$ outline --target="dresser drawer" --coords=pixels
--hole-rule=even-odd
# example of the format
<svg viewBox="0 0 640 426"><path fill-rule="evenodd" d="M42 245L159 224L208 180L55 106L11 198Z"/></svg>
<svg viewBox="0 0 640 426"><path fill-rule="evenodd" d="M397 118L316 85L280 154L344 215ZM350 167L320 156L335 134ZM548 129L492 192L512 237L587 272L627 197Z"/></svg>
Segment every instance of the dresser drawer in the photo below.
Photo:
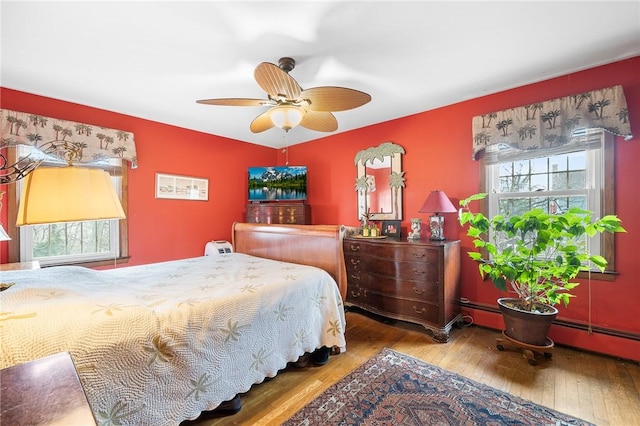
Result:
<svg viewBox="0 0 640 426"><path fill-rule="evenodd" d="M431 303L402 299L374 293L360 289L360 292L354 291L349 293L347 301L356 304L361 307L376 312L383 312L397 318L411 320L421 323L432 323L437 324L439 321L439 306Z"/></svg>
<svg viewBox="0 0 640 426"><path fill-rule="evenodd" d="M429 282L438 282L440 275L440 268L438 263L419 262L401 262L386 258L373 257L366 255L362 255L358 252L345 252L345 265L348 272L364 272L377 274L383 277L386 276L399 280L413 280Z"/></svg>
<svg viewBox="0 0 640 426"><path fill-rule="evenodd" d="M433 303L438 303L441 293L439 283L435 282L430 282L406 280L401 281L390 277L386 277L368 273L358 273L357 277L351 276L348 278L357 281L359 287L370 292L383 294L388 296L418 300Z"/></svg>
<svg viewBox="0 0 640 426"><path fill-rule="evenodd" d="M415 280L431 282L437 282L439 275L439 268L435 265L431 265L421 262L398 262L388 259L373 258L367 257L360 259L359 266L360 270L364 272L370 272L382 276L386 276L401 280Z"/></svg>
<svg viewBox="0 0 640 426"><path fill-rule="evenodd" d="M400 262L413 262L418 261L430 264L438 264L441 258L441 247L426 247L422 245L408 243L402 245L402 250L397 249L398 245L392 242L388 243L384 242L375 243L371 241L363 241L351 240L345 243L345 254L352 253L366 253L366 257L374 257L387 259Z"/></svg>

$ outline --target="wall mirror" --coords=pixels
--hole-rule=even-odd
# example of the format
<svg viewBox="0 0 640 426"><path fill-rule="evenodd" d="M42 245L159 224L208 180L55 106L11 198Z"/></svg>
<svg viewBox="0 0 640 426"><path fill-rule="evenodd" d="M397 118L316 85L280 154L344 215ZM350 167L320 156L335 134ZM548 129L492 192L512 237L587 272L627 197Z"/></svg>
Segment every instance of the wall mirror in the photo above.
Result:
<svg viewBox="0 0 640 426"><path fill-rule="evenodd" d="M403 194L402 189L405 185L404 175L401 158L405 151L401 146L390 142L385 142L378 146L366 149L358 152L355 157L355 163L357 170L355 189L357 193L358 220L362 220L363 215L369 213L369 220L402 220L403 204Z"/></svg>

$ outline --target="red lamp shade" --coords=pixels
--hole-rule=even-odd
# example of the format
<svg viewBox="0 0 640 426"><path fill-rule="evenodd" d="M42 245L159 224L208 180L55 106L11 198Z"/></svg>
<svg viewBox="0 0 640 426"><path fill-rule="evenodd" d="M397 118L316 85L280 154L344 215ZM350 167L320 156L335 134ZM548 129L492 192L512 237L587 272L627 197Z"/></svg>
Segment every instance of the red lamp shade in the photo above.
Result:
<svg viewBox="0 0 640 426"><path fill-rule="evenodd" d="M423 205L419 210L419 212L424 213L449 213L458 212L447 196L444 191L434 190L429 195Z"/></svg>

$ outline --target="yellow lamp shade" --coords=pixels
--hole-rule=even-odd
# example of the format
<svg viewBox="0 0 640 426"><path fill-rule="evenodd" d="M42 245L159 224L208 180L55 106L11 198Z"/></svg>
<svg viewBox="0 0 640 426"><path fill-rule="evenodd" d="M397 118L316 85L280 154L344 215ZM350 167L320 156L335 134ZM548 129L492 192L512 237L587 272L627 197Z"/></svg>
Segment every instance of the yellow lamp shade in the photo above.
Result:
<svg viewBox="0 0 640 426"><path fill-rule="evenodd" d="M39 167L25 177L17 217L16 226L31 225L49 223L109 219L124 219L125 215L108 173L103 170L72 166L64 167Z"/></svg>

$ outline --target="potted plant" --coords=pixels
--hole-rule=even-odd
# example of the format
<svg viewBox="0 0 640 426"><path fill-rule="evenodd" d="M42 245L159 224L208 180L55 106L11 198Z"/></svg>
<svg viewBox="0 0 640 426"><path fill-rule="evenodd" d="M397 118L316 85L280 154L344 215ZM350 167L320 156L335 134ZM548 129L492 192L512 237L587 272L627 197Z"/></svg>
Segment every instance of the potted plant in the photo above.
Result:
<svg viewBox="0 0 640 426"><path fill-rule="evenodd" d="M554 305L562 302L566 307L573 296L571 292L579 283L573 281L579 272L589 270L593 265L601 271L605 270L607 262L603 256L589 254L585 236L591 237L602 232L625 232L618 216L608 215L593 221L591 211L576 208L557 214L550 214L539 208L534 208L518 215L498 215L488 218L481 213L475 213L470 210L469 203L487 197L483 192L460 201L459 221L462 226L468 225L467 235L471 237L477 250L469 252L469 256L478 263L481 276L491 280L498 289L505 291L509 288L518 297L498 299L498 303L505 322L505 334L512 339L532 346L545 346L547 342L547 333L558 312Z"/></svg>

